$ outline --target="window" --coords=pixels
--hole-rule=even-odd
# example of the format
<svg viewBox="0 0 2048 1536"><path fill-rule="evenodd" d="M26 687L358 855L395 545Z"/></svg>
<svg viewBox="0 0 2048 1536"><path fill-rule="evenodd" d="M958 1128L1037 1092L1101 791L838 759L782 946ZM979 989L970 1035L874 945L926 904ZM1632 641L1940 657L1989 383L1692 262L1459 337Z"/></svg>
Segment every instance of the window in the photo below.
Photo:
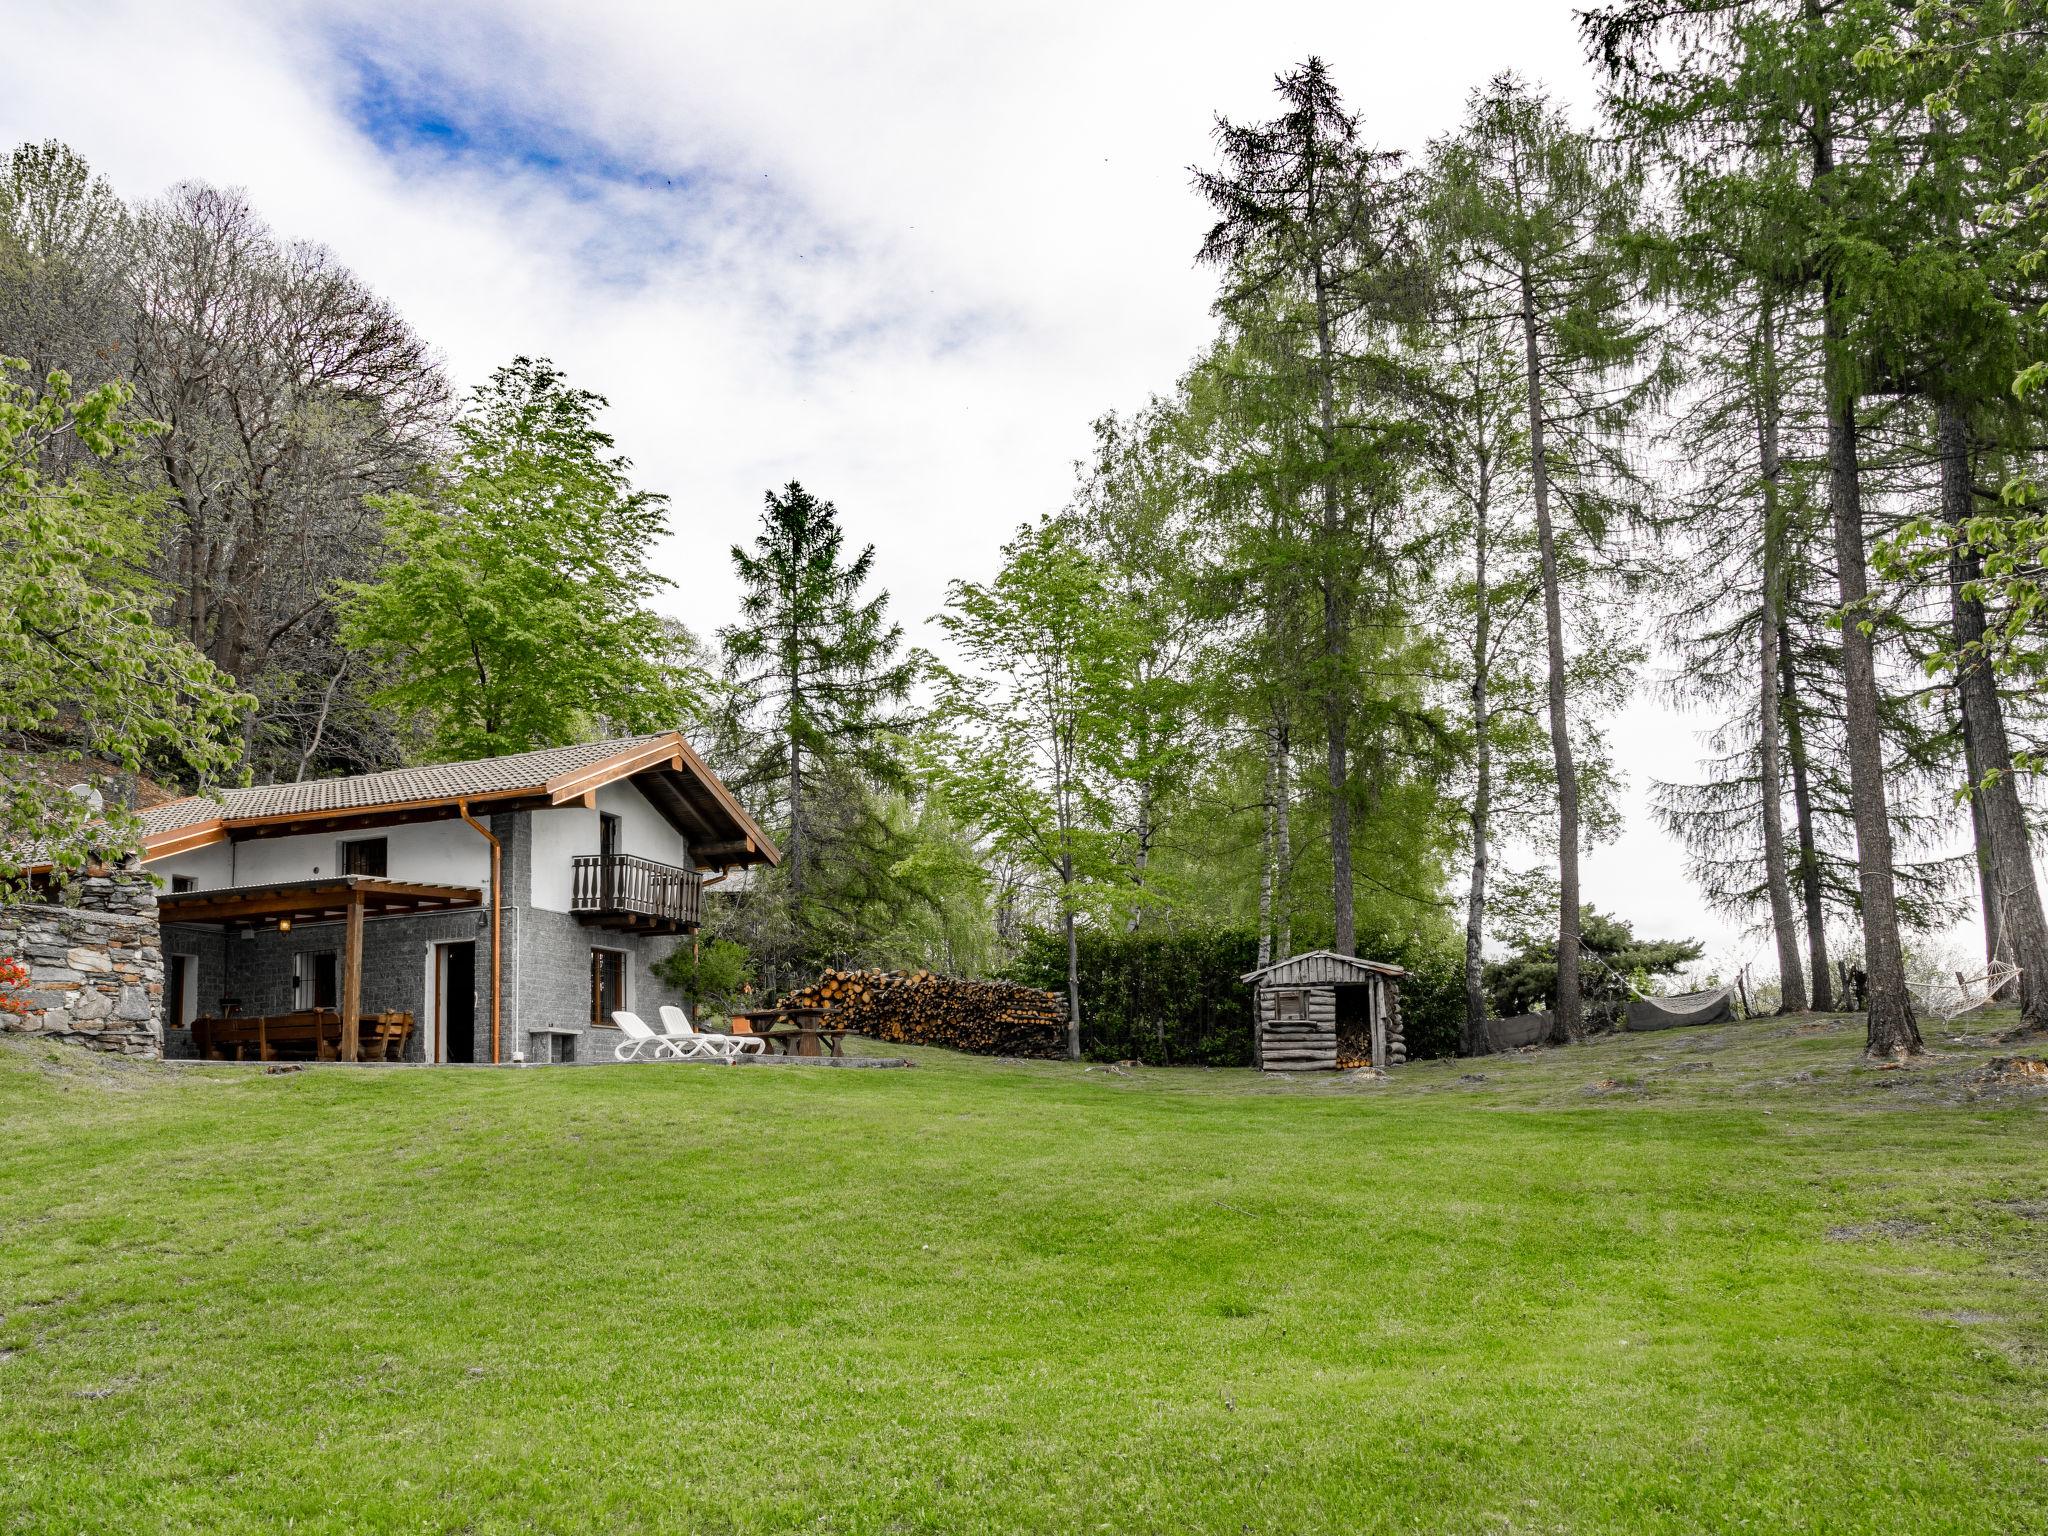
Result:
<svg viewBox="0 0 2048 1536"><path fill-rule="evenodd" d="M625 953L617 950L593 948L591 952L591 1021L593 1025L610 1025L612 1012L627 1008L625 985Z"/></svg>
<svg viewBox="0 0 2048 1536"><path fill-rule="evenodd" d="M1306 992L1299 990L1275 990L1273 997L1273 1017L1276 1022L1297 1022L1307 1020Z"/></svg>
<svg viewBox="0 0 2048 1536"><path fill-rule="evenodd" d="M341 844L342 864L341 873L348 876L384 877L388 870L388 839L380 837L347 841Z"/></svg>
<svg viewBox="0 0 2048 1536"><path fill-rule="evenodd" d="M171 880L171 891L175 894L195 891L197 887L197 878L189 875L172 875Z"/></svg>

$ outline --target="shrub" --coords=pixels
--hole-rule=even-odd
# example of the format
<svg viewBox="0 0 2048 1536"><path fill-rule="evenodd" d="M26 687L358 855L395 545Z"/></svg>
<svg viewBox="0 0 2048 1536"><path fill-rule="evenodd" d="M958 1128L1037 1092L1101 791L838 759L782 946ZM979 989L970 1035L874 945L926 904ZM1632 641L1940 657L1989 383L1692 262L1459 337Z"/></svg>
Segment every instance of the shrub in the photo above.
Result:
<svg viewBox="0 0 2048 1536"><path fill-rule="evenodd" d="M1202 929L1174 932L1129 934L1086 931L1079 937L1084 1054L1098 1060L1134 1059L1153 1065L1249 1066L1252 1058L1252 990L1238 978L1257 964L1257 938L1250 930ZM1057 931L1033 931L1012 973L1020 982L1065 993L1067 978L1064 938Z"/></svg>
<svg viewBox="0 0 2048 1536"><path fill-rule="evenodd" d="M694 943L681 943L651 967L656 976L681 992L695 1008L729 1010L754 974L751 956L745 945L723 938Z"/></svg>

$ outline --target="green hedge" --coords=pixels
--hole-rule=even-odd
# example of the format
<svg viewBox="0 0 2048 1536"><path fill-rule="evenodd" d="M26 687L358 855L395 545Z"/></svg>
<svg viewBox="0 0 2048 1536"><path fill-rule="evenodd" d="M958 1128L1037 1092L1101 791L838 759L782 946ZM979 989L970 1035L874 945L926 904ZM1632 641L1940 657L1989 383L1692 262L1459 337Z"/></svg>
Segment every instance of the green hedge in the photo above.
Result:
<svg viewBox="0 0 2048 1536"><path fill-rule="evenodd" d="M1256 966L1258 943L1253 931L1227 928L1132 934L1083 931L1079 944L1084 1054L1095 1060L1137 1060L1150 1065L1250 1066L1252 1058L1252 990L1238 978ZM1358 953L1404 965L1412 974L1401 986L1401 1008L1410 1058L1456 1055L1463 1012L1462 957L1401 943L1392 936L1361 936ZM1008 975L1028 985L1065 993L1066 957L1062 934L1043 930L1028 933L1023 952Z"/></svg>
<svg viewBox="0 0 2048 1536"><path fill-rule="evenodd" d="M1131 934L1084 931L1079 940L1084 1053L1095 1060L1137 1060L1153 1065L1249 1066L1251 1061L1251 994L1239 977L1256 965L1257 939L1250 931L1219 929ZM1029 985L1064 992L1068 983L1064 939L1058 931L1033 931L1011 975Z"/></svg>

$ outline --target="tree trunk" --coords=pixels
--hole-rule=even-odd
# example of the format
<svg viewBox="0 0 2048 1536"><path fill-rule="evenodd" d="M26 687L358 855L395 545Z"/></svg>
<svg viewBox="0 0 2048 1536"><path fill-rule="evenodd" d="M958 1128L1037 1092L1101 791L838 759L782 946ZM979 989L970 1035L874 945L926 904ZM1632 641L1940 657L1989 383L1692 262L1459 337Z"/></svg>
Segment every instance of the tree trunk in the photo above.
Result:
<svg viewBox="0 0 2048 1536"><path fill-rule="evenodd" d="M1291 957L1291 878L1292 856L1291 833L1291 723L1283 716L1279 724L1276 797L1276 846L1275 869L1276 893L1275 961Z"/></svg>
<svg viewBox="0 0 2048 1536"><path fill-rule="evenodd" d="M1781 699L1786 753L1791 770L1799 861L1798 866L1803 904L1811 982L1811 1007L1820 1012L1834 1010L1833 979L1826 947L1825 911L1819 858L1813 820L1803 723L1794 674L1789 628L1780 614L1778 656L1781 672Z"/></svg>
<svg viewBox="0 0 2048 1536"><path fill-rule="evenodd" d="M1868 629L1866 552L1860 502L1860 478L1855 395L1848 381L1847 324L1831 296L1825 310L1827 425L1830 509L1842 607L1842 663L1846 733L1866 956L1867 998L1866 1053L1874 1058L1919 1053L1922 1045L1906 983L1893 876L1893 852L1884 771L1874 640Z"/></svg>
<svg viewBox="0 0 2048 1536"><path fill-rule="evenodd" d="M1332 947L1338 955L1353 956L1356 947L1348 763L1348 705L1344 667L1348 636L1348 606L1335 551L1342 534L1341 501L1333 465L1336 451L1336 414L1334 380L1334 351L1325 274L1319 263L1314 277L1319 355L1319 411L1325 471L1322 478L1323 546L1320 575L1323 602L1324 720L1327 748L1334 930Z"/></svg>
<svg viewBox="0 0 2048 1536"><path fill-rule="evenodd" d="M1566 667L1559 566L1550 508L1540 353L1536 327L1533 288L1526 268L1520 275L1532 480L1537 524L1546 631L1549 728L1557 782L1559 841L1559 906L1557 960L1557 992L1550 1039L1552 1044L1568 1044L1583 1033L1583 1005L1579 972L1580 899L1578 797L1567 710Z"/></svg>
<svg viewBox="0 0 2048 1536"><path fill-rule="evenodd" d="M1067 1033L1067 1055L1069 1060L1081 1060L1081 1028L1080 979L1076 917L1069 899L1063 917L1063 921L1067 958L1069 1001ZM1063 878L1067 883L1069 895L1071 890L1072 864L1069 858L1065 863Z"/></svg>
<svg viewBox="0 0 2048 1536"><path fill-rule="evenodd" d="M2010 959L2003 932L2000 894L1990 829L1982 796L1975 789L1985 778L1972 723L1962 703L1958 686L1958 706L1961 717L1966 779L1963 792L1969 797L1975 860L1978 873L1986 965ZM1953 606L1957 561L1952 557L1950 562Z"/></svg>
<svg viewBox="0 0 2048 1536"><path fill-rule="evenodd" d="M1780 970L1780 1012L1805 1012L1808 1002L1786 865L1779 736L1780 720L1778 644L1782 605L1786 530L1779 486L1781 468L1773 316L1767 301L1759 317L1763 371L1759 416L1759 459L1764 507L1760 633L1760 794L1763 824L1766 883Z"/></svg>
<svg viewBox="0 0 2048 1536"><path fill-rule="evenodd" d="M1867 565L1861 506L1856 391L1851 370L1849 328L1835 278L1826 274L1821 282L1829 501L1842 611L1842 667L1846 732L1866 956L1866 1055L1881 1057L1919 1053L1923 1048L1906 985L1898 924L1873 637L1866 629ZM1828 104L1816 103L1813 130L1812 188L1825 207L1834 202L1835 147ZM1803 11L1814 28L1825 27L1820 0L1804 0Z"/></svg>
<svg viewBox="0 0 2048 1536"><path fill-rule="evenodd" d="M1483 987L1483 945L1487 887L1492 777L1488 687L1491 617L1488 577L1488 509L1483 485L1475 505L1475 617L1472 694L1475 753L1475 782L1469 822L1471 845L1471 874L1468 894L1465 957L1466 1017L1460 1051L1466 1056L1478 1054L1485 1043L1486 1005Z"/></svg>
<svg viewBox="0 0 2048 1536"><path fill-rule="evenodd" d="M1278 727L1276 722L1268 734L1264 782L1264 809L1261 846L1261 869L1259 898L1257 968L1262 969L1272 963L1276 844Z"/></svg>
<svg viewBox="0 0 2048 1536"><path fill-rule="evenodd" d="M2022 1025L2030 1029L2048 1028L2048 927L2035 874L2025 814L2019 798L2001 704L1992 675L1981 653L1986 621L1982 606L1965 589L1979 574L1975 551L1958 547L1952 557L1951 578L1954 635L1960 658L1958 679L1966 737L1975 747L1973 805L1981 803L1989 841L2001 936L2018 968ZM1958 540L1974 510L1969 433L1961 410L1946 400L1937 407L1944 513Z"/></svg>

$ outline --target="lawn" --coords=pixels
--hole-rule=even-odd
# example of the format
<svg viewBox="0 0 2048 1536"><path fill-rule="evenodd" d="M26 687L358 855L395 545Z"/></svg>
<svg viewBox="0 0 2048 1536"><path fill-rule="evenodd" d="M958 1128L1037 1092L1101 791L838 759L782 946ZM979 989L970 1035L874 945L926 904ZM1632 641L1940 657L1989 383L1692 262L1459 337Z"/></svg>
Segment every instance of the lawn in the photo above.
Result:
<svg viewBox="0 0 2048 1536"><path fill-rule="evenodd" d="M2048 1529L2048 1092L1982 1079L1992 1023L1930 1034L1937 1054L1900 1072L1863 1065L1856 1021L1730 1025L1487 1060L1413 1064L1383 1082L979 1061L922 1051L906 1072L677 1066L557 1070L160 1068L8 1042L0 1063L0 1529L29 1531L804 1532L2004 1532Z"/></svg>

